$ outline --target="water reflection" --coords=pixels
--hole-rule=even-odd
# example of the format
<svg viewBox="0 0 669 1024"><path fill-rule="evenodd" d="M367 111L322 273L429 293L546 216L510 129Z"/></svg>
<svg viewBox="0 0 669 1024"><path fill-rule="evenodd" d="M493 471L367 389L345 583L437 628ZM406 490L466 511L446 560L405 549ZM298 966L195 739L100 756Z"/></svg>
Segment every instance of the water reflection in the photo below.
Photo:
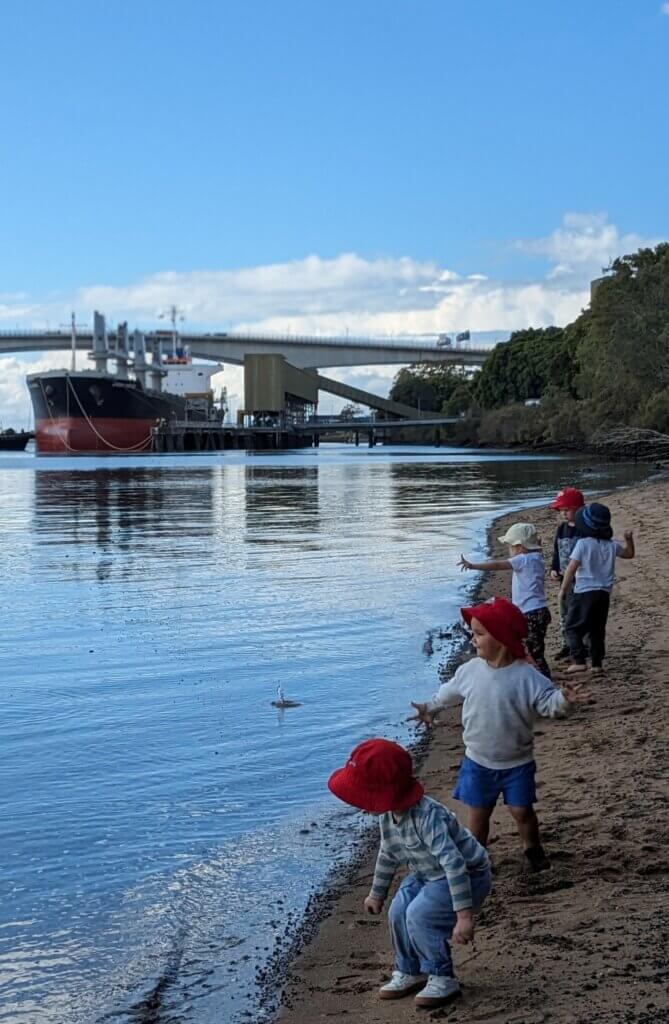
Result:
<svg viewBox="0 0 669 1024"><path fill-rule="evenodd" d="M189 545L183 542L188 538L205 542L214 534L214 475L207 469L176 473L164 470L121 469L80 471L35 471L32 532L39 547L55 549L63 574L79 577L89 576L92 564L98 581L105 582L113 578L130 579L141 571L147 560L184 559L190 557Z"/></svg>
<svg viewBox="0 0 669 1024"><path fill-rule="evenodd" d="M319 488L319 467L303 467L291 469L246 466L244 473L244 486L246 542L259 545L271 544L289 548L310 546L315 543L320 527Z"/></svg>

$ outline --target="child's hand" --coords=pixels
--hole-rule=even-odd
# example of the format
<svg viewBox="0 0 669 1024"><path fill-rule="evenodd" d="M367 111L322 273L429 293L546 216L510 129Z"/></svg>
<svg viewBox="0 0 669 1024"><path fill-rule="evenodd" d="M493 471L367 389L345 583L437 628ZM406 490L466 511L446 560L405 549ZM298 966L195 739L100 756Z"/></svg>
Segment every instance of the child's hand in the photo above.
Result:
<svg viewBox="0 0 669 1024"><path fill-rule="evenodd" d="M374 915L379 915L382 911L384 903L384 900L370 895L364 899L364 906L367 913Z"/></svg>
<svg viewBox="0 0 669 1024"><path fill-rule="evenodd" d="M462 572L463 571L473 568L472 564L461 554L458 564Z"/></svg>
<svg viewBox="0 0 669 1024"><path fill-rule="evenodd" d="M564 684L561 688L563 694L567 701L570 703L576 704L587 703L591 701L591 696L589 692L581 689L582 684L578 683L574 683L570 684Z"/></svg>
<svg viewBox="0 0 669 1024"><path fill-rule="evenodd" d="M427 704L411 702L412 707L416 709L416 714L408 717L407 721L416 721L427 726L431 726L435 717L434 713L427 711Z"/></svg>
<svg viewBox="0 0 669 1024"><path fill-rule="evenodd" d="M624 539L628 542L633 541L634 537L634 535L633 530L627 530L623 532Z"/></svg>
<svg viewBox="0 0 669 1024"><path fill-rule="evenodd" d="M452 934L452 941L458 944L467 944L474 939L474 924L472 912L470 909L457 912L457 921Z"/></svg>
<svg viewBox="0 0 669 1024"><path fill-rule="evenodd" d="M551 569L550 573L550 577L555 580L559 580L560 578L560 573L553 569Z"/></svg>

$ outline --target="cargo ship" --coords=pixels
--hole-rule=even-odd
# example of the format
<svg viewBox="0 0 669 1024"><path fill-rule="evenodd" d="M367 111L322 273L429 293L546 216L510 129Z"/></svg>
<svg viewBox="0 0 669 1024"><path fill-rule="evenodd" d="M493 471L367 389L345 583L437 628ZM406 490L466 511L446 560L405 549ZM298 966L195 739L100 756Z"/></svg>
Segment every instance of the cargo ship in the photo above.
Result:
<svg viewBox="0 0 669 1024"><path fill-rule="evenodd" d="M27 380L34 413L36 451L40 454L63 455L138 454L152 451L153 428L165 422L222 419L225 409L214 405L209 378L222 367L193 364L188 350L180 346L176 330L154 333L150 336L152 360L147 362L146 337L140 332L128 333L126 324L120 324L110 347L103 315L96 313L93 334L93 347L89 354L95 369L76 371L76 326L72 317L72 360L70 370L56 370L28 375ZM116 373L107 372L107 359L116 360ZM169 355L163 356L163 348L169 348Z"/></svg>

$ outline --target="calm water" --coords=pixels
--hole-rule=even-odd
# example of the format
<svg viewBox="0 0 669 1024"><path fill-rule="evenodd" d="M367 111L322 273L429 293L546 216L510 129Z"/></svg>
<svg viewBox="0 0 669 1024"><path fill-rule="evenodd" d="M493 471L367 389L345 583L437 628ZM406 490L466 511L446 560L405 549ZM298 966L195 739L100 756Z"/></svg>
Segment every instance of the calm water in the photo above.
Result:
<svg viewBox="0 0 669 1024"><path fill-rule="evenodd" d="M578 462L442 450L324 448L317 452L261 457L51 461L23 455L0 459L0 603L3 611L0 821L0 1021L27 1024L226 1022L253 1008L254 975L289 913L297 914L344 844L354 819L323 790L326 777L359 739L375 734L402 736L409 701L434 691L439 657L423 653L426 632L453 621L468 585L454 564L460 552L480 549L490 517L521 502L540 502L567 481L594 490L641 476L635 467L588 467ZM281 713L270 706L278 682L302 707Z"/></svg>

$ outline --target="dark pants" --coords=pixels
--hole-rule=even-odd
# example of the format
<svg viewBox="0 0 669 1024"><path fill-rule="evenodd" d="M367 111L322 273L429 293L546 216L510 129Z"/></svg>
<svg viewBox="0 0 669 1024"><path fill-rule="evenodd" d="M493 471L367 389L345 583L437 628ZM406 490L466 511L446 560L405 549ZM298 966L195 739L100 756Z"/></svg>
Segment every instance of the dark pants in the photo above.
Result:
<svg viewBox="0 0 669 1024"><path fill-rule="evenodd" d="M610 600L610 592L603 590L595 590L582 593L574 593L570 601L566 625L566 632L573 661L578 664L586 664L586 650L584 644L584 637L589 636L590 653L593 667L601 667L605 654L605 636Z"/></svg>
<svg viewBox="0 0 669 1024"><path fill-rule="evenodd" d="M573 594L574 583L572 582L566 594L560 596L559 601L560 631L563 644L568 647L568 639L566 631L566 624L569 608Z"/></svg>
<svg viewBox="0 0 669 1024"><path fill-rule="evenodd" d="M545 658L545 639L547 630L551 620L551 612L545 607L525 614L528 627L528 635L526 641L527 650L534 660L539 671L552 680L551 672Z"/></svg>

